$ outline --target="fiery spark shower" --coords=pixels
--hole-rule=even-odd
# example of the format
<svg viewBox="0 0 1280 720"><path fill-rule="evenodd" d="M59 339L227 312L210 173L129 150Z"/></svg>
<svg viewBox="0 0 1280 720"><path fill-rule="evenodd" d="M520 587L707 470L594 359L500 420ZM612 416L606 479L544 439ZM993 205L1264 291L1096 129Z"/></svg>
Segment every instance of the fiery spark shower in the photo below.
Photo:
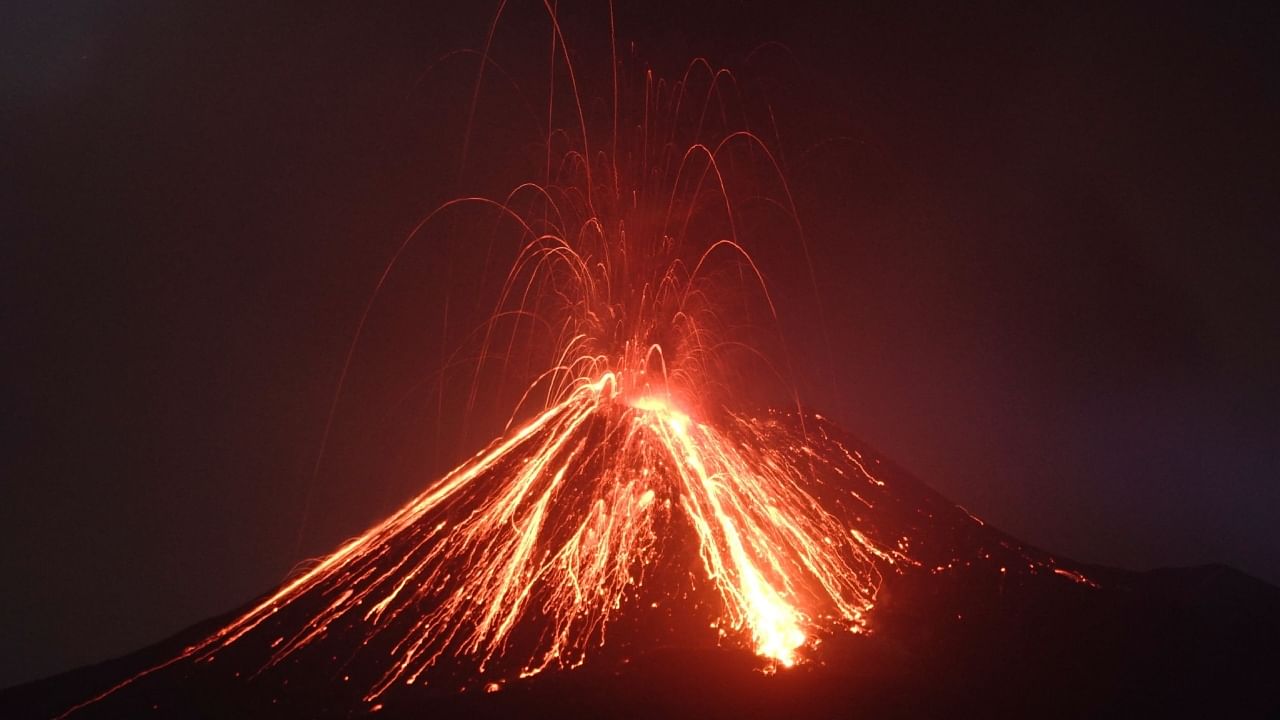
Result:
<svg viewBox="0 0 1280 720"><path fill-rule="evenodd" d="M884 571L921 565L909 556L908 522L877 528L861 521L885 485L815 417L794 427L725 408L735 357L763 358L769 367L786 367L743 341L737 327L777 323L775 308L741 232L743 216L735 197L744 196L799 227L780 164L762 137L732 120L745 117L734 75L696 60L680 80L666 84L645 73L636 99L621 92L614 58L612 131L593 145L568 48L552 7L553 80L568 88L567 104L548 94L547 120L568 108L571 129L546 132L544 178L519 185L503 199L463 198L447 203L422 221L399 250L425 233L434 219L465 205L492 209L493 222L516 233L518 250L489 320L479 332L479 355L468 403L487 390L485 368L502 360L501 377L520 376L516 356L530 358L529 380L504 434L381 523L338 549L208 638L102 695L179 661L211 661L250 642L271 648L263 671L303 654L334 633L353 639L351 653L375 657L362 698L374 704L396 684L430 683L443 658L469 666L475 677L497 681L580 664L606 644L611 629L642 604L695 618L719 640L746 645L772 666L792 666L827 632L866 630ZM398 251L378 284L396 267Z"/></svg>

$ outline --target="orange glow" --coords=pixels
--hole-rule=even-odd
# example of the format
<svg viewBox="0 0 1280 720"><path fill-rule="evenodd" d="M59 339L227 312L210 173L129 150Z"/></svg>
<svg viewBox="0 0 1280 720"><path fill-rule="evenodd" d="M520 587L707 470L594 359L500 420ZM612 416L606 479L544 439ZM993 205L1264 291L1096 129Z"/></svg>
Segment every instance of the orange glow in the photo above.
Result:
<svg viewBox="0 0 1280 720"><path fill-rule="evenodd" d="M411 632L399 641L383 680L367 694L371 702L396 681L414 682L445 653L476 655L483 665L506 652L514 628L537 612L552 627L519 674L532 675L552 665L578 664L643 576L643 567L659 561L655 551L655 520L660 508L679 507L684 525L695 534L705 575L724 603L720 626L747 636L758 654L785 667L795 664L808 637L821 626L820 617L837 617L847 626L863 626L880 578L868 554L883 552L826 513L802 487L803 471L788 453L769 453L752 422L737 419L731 434L693 420L661 399L646 397L630 402L607 429L621 444L588 478L582 475L594 450L585 446L586 426L610 415L619 403L617 378L607 374L592 382L581 382L568 397L445 478L401 511L287 586L193 651L205 655L228 645L296 599L318 592L334 599L274 652L273 663L306 646L345 616L359 616L372 634L415 607L436 608L411 622ZM568 528L557 508L563 495L589 488L593 499ZM508 462L515 470L483 496L474 495L472 485ZM426 534L413 556L396 559L387 551L406 534ZM453 525L433 519L447 515L464 518ZM747 452L741 440L755 435L757 440Z"/></svg>
<svg viewBox="0 0 1280 720"><path fill-rule="evenodd" d="M838 504L851 497L868 510L886 483L868 471L869 462L831 436L798 434L777 422L734 413L712 388L724 386L729 346L768 355L728 330L725 306L762 308L767 332L777 329L774 304L739 227L725 159L766 169L777 188L764 204L781 210L795 228L793 256L807 258L790 194L773 153L759 135L729 126L713 130L708 107L726 100L733 75L698 59L679 82L657 88L647 76L637 137L619 137L615 117L612 155L589 145L588 127L548 134L546 178L517 186L503 199L466 198L450 201L422 220L388 263L357 327L353 348L380 290L404 249L437 217L462 205L479 206L515 230L514 258L482 336L469 401L486 390L481 369L518 354L531 326L546 328L553 351L539 363L503 435L423 491L389 518L350 541L208 638L140 677L183 659L210 660L251 635L271 648L266 667L276 666L340 628L376 650L379 676L363 694L373 711L392 686L427 682L443 657L473 663L487 692L497 691L507 679L584 663L660 563L689 563L697 587L716 601L714 627L725 641L749 647L770 667L792 667L824 633L867 631L884 568L914 567L906 536L883 539ZM687 537L690 558L668 557L662 540ZM708 280L719 269L740 296L722 303L723 288ZM691 90L691 77L705 69L710 85L700 94ZM569 50L555 25L556 43L572 82ZM679 608L684 596L669 595L661 603ZM709 236L688 236L694 226L712 229ZM287 610L291 623L275 623Z"/></svg>
<svg viewBox="0 0 1280 720"><path fill-rule="evenodd" d="M881 579L873 559L890 554L826 511L810 491L822 487L798 442L767 421L731 416L721 428L698 421L657 396L623 402L618 378L610 373L577 383L569 395L440 480L390 518L344 546L225 627L173 660L209 660L254 632L271 639L269 668L327 635L333 627L355 628L370 638L394 631L383 675L364 695L373 704L394 684L425 682L429 670L445 655L474 657L480 670L521 646L519 677L583 663L591 648L603 642L611 620L643 584L646 569L666 560L658 551L658 531L692 533L702 574L722 606L715 624L730 641L739 637L770 663L787 668L799 662L808 640L836 628L862 632ZM314 609L304 623L280 636L271 621L293 605ZM535 643L516 643L512 633L530 623L547 625Z"/></svg>

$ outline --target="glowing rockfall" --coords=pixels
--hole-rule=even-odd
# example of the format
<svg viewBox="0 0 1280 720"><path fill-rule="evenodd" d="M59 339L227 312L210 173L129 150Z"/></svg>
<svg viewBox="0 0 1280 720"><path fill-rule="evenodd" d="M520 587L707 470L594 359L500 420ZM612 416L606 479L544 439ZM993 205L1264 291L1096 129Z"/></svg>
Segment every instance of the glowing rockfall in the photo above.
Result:
<svg viewBox="0 0 1280 720"><path fill-rule="evenodd" d="M334 627L355 630L384 651L378 678L364 696L371 703L396 683L430 682L431 670L444 656L472 659L482 674L499 659L528 676L550 667L579 665L601 643L615 614L655 565L681 560L663 556L657 533L659 516L692 532L702 584L712 587L721 604L716 624L728 642L745 642L770 663L794 665L807 640L833 627L862 628L881 577L873 561L886 553L826 511L807 487L818 482L802 460L806 448L754 421L731 418L722 429L690 418L661 396L650 395L623 402L616 378L608 373L593 382L582 382L565 398L432 485L395 515L352 541L203 642L186 650L183 658L211 658L256 635L272 647L268 668L322 640ZM295 614L305 607L305 621L280 632L271 618Z"/></svg>

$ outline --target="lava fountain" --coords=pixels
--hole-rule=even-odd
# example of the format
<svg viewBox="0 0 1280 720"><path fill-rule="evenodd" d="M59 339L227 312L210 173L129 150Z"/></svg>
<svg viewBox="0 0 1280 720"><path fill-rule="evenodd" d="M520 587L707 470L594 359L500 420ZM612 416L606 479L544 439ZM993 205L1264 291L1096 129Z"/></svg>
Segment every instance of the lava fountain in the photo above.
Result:
<svg viewBox="0 0 1280 720"><path fill-rule="evenodd" d="M449 201L421 221L388 264L353 341L404 249L430 231L433 222L462 205L489 208L495 224L511 230L518 251L478 340L480 346L469 401L486 391L484 368L521 354L549 348L524 390L503 436L435 482L391 517L345 544L204 640L100 696L176 663L210 661L249 645L267 649L259 674L342 635L349 656L362 656L364 700L372 705L397 684L430 683L442 661L466 663L474 677L497 681L580 664L609 644L610 630L637 606L699 607L718 642L741 643L771 667L790 667L826 633L865 631L885 567L913 563L897 538L877 543L841 504L880 481L841 443L733 411L725 388L744 354L774 369L788 364L742 339L743 316L755 314L757 331L776 332L777 311L742 232L741 195L787 219L803 238L783 172L771 146L732 111L742 95L733 73L698 59L673 83L644 72L635 98L622 97L613 56L613 125L602 134L588 126L573 61L551 5L553 72L569 99L548 93L547 118L566 112L572 124L546 132L544 177L519 184L501 199L470 197ZM660 577L685 577L678 591ZM688 539L673 551L674 536Z"/></svg>

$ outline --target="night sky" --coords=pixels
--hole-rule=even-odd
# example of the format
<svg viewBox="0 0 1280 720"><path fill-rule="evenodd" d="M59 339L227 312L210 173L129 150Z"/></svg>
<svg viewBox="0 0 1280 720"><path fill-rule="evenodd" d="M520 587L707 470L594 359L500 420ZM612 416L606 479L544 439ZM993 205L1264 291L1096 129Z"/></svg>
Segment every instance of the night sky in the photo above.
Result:
<svg viewBox="0 0 1280 720"><path fill-rule="evenodd" d="M529 174L509 149L536 146L538 133L498 79L477 112L475 155L460 172L459 151L477 59L451 50L480 47L493 12L489 3L398 3L360 11L339 7L232 10L166 3L15 2L0 10L3 162L0 224L0 451L0 687L123 653L242 603L278 582L298 560L322 554L381 518L493 435L495 418L477 417L463 427L424 384L459 343L479 283L464 221L407 254L357 353L320 473L311 474L347 343L381 268L419 217L459 193L499 194ZM796 0L772 3L620 3L616 19L623 63L672 76L697 54L739 69L771 103L817 277L771 269L803 398L951 498L1011 535L1069 558L1136 569L1220 561L1280 583L1280 459L1278 294L1280 156L1275 9L1156 3L1149 9L945 10L894 2L840 10ZM497 34L494 56L533 99L543 97L550 32L540 4L517 2ZM601 4L562 2L566 34L597 106L607 93L608 13ZM816 283L825 329L810 309Z"/></svg>

